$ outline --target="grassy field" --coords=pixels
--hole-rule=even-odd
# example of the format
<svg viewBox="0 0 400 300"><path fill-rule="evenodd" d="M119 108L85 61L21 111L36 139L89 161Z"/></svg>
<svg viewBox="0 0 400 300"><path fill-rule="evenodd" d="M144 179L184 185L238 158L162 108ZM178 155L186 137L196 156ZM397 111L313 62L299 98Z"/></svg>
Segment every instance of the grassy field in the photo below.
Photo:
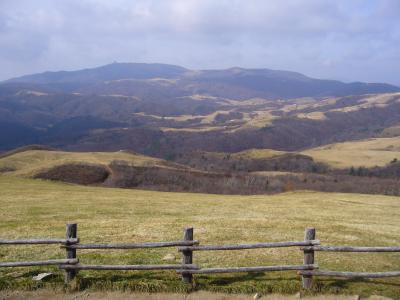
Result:
<svg viewBox="0 0 400 300"><path fill-rule="evenodd" d="M389 137L375 138L331 144L305 150L299 153L312 157L315 161L324 163L334 168L366 167L384 166L396 159L400 160L400 135L393 137ZM236 159L266 159L290 153L296 154L296 152L279 151L270 149L250 149L245 151L230 154L230 157ZM222 158L229 154L225 153L214 153L215 156L219 155ZM208 155L212 155L210 151Z"/></svg>
<svg viewBox="0 0 400 300"><path fill-rule="evenodd" d="M394 126L386 128L381 132L380 137L396 137L400 136L400 125L396 125L398 126Z"/></svg>
<svg viewBox="0 0 400 300"><path fill-rule="evenodd" d="M389 138L378 138L333 144L307 150L301 153L311 156L317 161L325 163L336 168L365 167L384 166L394 159L400 160L400 136Z"/></svg>
<svg viewBox="0 0 400 300"><path fill-rule="evenodd" d="M182 239L182 227L191 226L195 227L195 238L205 244L297 240L303 240L304 227L313 226L317 227L317 237L325 244L339 245L384 246L400 244L400 198L386 196L306 192L297 192L274 195L244 196L224 196L204 194L170 193L79 186L1 175L0 180L0 238L45 237L63 237L66 222L78 222L78 234L82 242L138 242ZM154 292L182 292L188 290L174 271L155 272L81 271L74 287L78 290L112 290ZM244 293L286 293L293 294L299 292L301 281L295 272L269 273L201 275L195 276L196 289L217 292ZM302 254L298 248L284 249L263 249L241 251L199 252L194 253L194 262L202 267L267 265L278 264L302 264ZM388 253L378 254L345 254L317 253L316 260L322 269L358 271L400 270L400 255ZM176 262L180 262L180 256L174 248L156 250L112 250L84 250L77 252L81 263L116 264L140 264L175 263L161 260L167 254L176 255ZM0 289L19 289L30 290L39 288L62 289L62 273L53 267L0 269ZM400 280L391 278L379 280L352 280L319 278L312 293L378 294L400 299ZM63 258L65 252L57 246L0 246L0 261L11 261L33 259ZM47 283L32 282L32 275L52 269L57 275Z"/></svg>
<svg viewBox="0 0 400 300"><path fill-rule="evenodd" d="M115 160L122 160L127 162L132 165L139 166L152 166L165 164L166 162L162 160L138 154L134 154L122 151L116 152L72 152L54 151L32 150L21 152L0 159L0 169L7 168L15 170L9 173L16 175L31 176L44 169L69 163L84 163L100 165L107 165Z"/></svg>
<svg viewBox="0 0 400 300"><path fill-rule="evenodd" d="M251 149L247 150L231 154L231 157L235 159L255 159L270 158L285 154L288 152L269 149Z"/></svg>

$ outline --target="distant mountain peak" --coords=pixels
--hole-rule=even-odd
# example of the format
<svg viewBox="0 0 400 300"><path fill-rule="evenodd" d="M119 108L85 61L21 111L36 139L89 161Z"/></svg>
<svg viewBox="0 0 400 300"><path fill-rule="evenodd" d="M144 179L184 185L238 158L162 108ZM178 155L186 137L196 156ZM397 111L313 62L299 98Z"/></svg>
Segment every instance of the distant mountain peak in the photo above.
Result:
<svg viewBox="0 0 400 300"><path fill-rule="evenodd" d="M22 76L5 81L8 82L17 82L26 83L47 84L73 82L90 82L107 81L123 79L140 79L163 78L172 78L180 76L188 70L182 67L173 65L156 63L136 63L115 62L98 67L72 71L64 71L46 72Z"/></svg>
<svg viewBox="0 0 400 300"><path fill-rule="evenodd" d="M114 62L100 67L71 71L47 72L29 75L11 79L4 83L29 85L29 89L41 91L34 86L45 87L44 91L67 92L77 92L95 94L101 90L101 94L118 94L130 96L135 96L136 89L146 90L153 95L157 93L154 84L158 81L160 85L164 84L163 91L160 97L167 95L188 95L192 92L196 94L204 94L210 96L237 99L246 99L256 97L271 99L282 98L337 96L392 92L399 92L400 88L389 84L353 82L349 83L333 80L314 79L298 72L280 70L234 67L225 69L203 70L190 70L179 66L159 63L144 63ZM165 92L168 87L162 79L175 81L170 87L173 91ZM100 86L110 82L119 82L118 88L116 85Z"/></svg>

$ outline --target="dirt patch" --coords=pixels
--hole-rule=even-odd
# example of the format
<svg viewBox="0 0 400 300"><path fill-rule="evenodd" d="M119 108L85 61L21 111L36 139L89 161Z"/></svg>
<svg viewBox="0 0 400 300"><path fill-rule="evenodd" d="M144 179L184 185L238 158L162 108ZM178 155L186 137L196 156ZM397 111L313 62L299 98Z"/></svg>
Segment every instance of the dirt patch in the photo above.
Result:
<svg viewBox="0 0 400 300"><path fill-rule="evenodd" d="M60 181L85 185L92 184L101 184L107 179L110 174L110 172L107 167L100 165L84 164L74 163L69 164L65 164L58 166L56 166L50 169L35 175L34 178L38 178L43 179Z"/></svg>
<svg viewBox="0 0 400 300"><path fill-rule="evenodd" d="M62 300L78 299L101 300L109 299L116 300L134 299L137 300L173 300L177 299L188 300L232 300L240 300L255 299L255 295L241 295L223 294L204 292L199 292L188 294L147 294L129 293L107 292L96 292L92 293L88 292L78 293L56 293L47 291L29 292L17 292L0 292L0 299L5 300L15 300L19 299L30 300L43 300L47 299ZM347 300L360 299L355 295L349 296L327 295L321 295L323 296L301 297L302 299L317 300ZM300 299L300 295L292 295L288 296L284 295L266 295L256 299L275 300L289 300ZM365 300L387 300L388 298L377 296L371 296Z"/></svg>

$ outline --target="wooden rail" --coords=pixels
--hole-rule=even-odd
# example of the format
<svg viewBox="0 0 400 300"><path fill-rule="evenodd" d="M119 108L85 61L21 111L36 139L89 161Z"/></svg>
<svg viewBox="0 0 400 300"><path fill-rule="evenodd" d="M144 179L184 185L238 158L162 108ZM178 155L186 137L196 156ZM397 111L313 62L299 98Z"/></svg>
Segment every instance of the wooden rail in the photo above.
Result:
<svg viewBox="0 0 400 300"><path fill-rule="evenodd" d="M305 229L304 241L266 242L262 243L215 245L200 245L199 241L194 239L194 228L185 228L182 240L172 241L133 243L80 244L77 234L77 224L67 224L65 238L61 239L18 239L14 240L6 239L0 239L0 245L39 245L60 244L62 249L65 249L65 259L55 259L35 261L5 262L0 262L0 267L19 267L56 265L65 272L64 278L66 283L70 282L80 270L149 270L174 270L182 276L182 281L189 284L193 284L193 274L200 274L258 272L296 271L302 276L303 288L312 288L313 276L360 278L379 278L400 276L400 271L376 272L346 272L326 270L320 270L315 261L315 251L328 252L381 253L400 252L400 246L384 247L325 246L321 244L316 238L316 232L314 228ZM303 264L299 265L248 266L202 268L193 263L193 251L216 251L247 250L265 248L281 248L283 247L298 247L304 253ZM123 265L102 265L80 264L77 256L77 250L93 249L98 250L120 249L125 250L162 248L163 247L176 247L182 255L182 264Z"/></svg>
<svg viewBox="0 0 400 300"><path fill-rule="evenodd" d="M195 265L184 264L178 265L180 264L162 265L87 265L78 264L74 265L60 265L60 268L67 270L179 270L186 269L190 270L191 269L195 270L199 268Z"/></svg>
<svg viewBox="0 0 400 300"><path fill-rule="evenodd" d="M312 265L291 265L271 266L267 266L245 267L223 268L206 268L195 270L182 270L176 271L179 273L202 274L213 273L228 273L251 272L262 272L277 271L300 270L313 270L318 268L318 266L314 264Z"/></svg>
<svg viewBox="0 0 400 300"><path fill-rule="evenodd" d="M183 247L178 247L178 251L203 251L224 250L242 250L247 249L270 248L291 247L300 246L304 246L317 245L321 242L317 240L311 240L309 241L304 241L282 242L266 243L244 244L222 245L193 246Z"/></svg>
<svg viewBox="0 0 400 300"><path fill-rule="evenodd" d="M329 271L318 270L316 271L300 271L299 273L300 275L319 276L328 276L339 277L358 278L375 278L392 277L396 277L400 276L400 271L386 272L349 272Z"/></svg>
<svg viewBox="0 0 400 300"><path fill-rule="evenodd" d="M53 260L33 261L12 262L8 262L0 263L0 267L16 267L35 266L56 265L77 264L79 260L75 259L53 259Z"/></svg>
<svg viewBox="0 0 400 300"><path fill-rule="evenodd" d="M340 246L315 246L311 247L307 247L301 248L304 250L311 251L316 251L335 252L365 252L369 253L390 252L400 252L400 247L360 247Z"/></svg>
<svg viewBox="0 0 400 300"><path fill-rule="evenodd" d="M169 242L164 242L142 243L136 243L128 244L130 243L108 244L81 244L65 245L61 246L62 248L79 249L132 249L155 248L168 247L185 246L189 246L194 245L200 243L197 241L173 241Z"/></svg>
<svg viewBox="0 0 400 300"><path fill-rule="evenodd" d="M46 244L72 244L77 243L80 241L76 238L71 238L69 239L26 239L10 240L0 239L0 245L16 245L29 244L33 245Z"/></svg>

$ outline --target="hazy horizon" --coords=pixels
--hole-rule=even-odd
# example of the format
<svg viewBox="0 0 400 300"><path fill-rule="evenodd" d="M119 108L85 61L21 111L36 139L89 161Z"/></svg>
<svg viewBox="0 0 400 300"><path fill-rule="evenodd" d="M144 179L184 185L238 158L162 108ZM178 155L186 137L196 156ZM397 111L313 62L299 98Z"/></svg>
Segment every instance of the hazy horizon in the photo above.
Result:
<svg viewBox="0 0 400 300"><path fill-rule="evenodd" d="M107 63L103 65L98 65L86 67L82 67L81 69L74 69L66 70L68 69L50 70L44 70L36 72L18 75L13 77L0 80L2 82L16 78L22 77L28 75L39 74L49 72L71 72L83 70L88 69L93 69L101 67L115 63L126 64L124 63L131 64L129 63L136 64L161 64L178 66L193 71L200 71L221 70L225 70L233 68L250 69L267 69L277 71L287 71L292 72L299 73L308 77L316 79L329 80L334 80L341 81L345 83L363 82L359 80L348 80L333 78L318 77L314 77L309 75L295 70L281 69L273 69L265 67L256 68L258 67L248 68L237 65L219 69L215 68L208 69L200 68L201 69L195 68L189 68L185 66L167 63L153 62L134 62L116 61L112 61L114 62ZM400 87L400 84L391 83L380 81L382 82L374 82L370 81L365 83L384 83L389 84Z"/></svg>
<svg viewBox="0 0 400 300"><path fill-rule="evenodd" d="M299 72L313 78L330 79L345 81L382 82L399 86L400 52L400 0L341 1L291 0L283 3L276 1L236 1L180 0L162 1L139 0L134 2L123 0L114 1L94 0L48 1L4 0L0 5L0 81L23 75L48 71L75 70L100 66L116 61L123 62L163 63L177 65L192 69L224 69L232 67L261 68Z"/></svg>

